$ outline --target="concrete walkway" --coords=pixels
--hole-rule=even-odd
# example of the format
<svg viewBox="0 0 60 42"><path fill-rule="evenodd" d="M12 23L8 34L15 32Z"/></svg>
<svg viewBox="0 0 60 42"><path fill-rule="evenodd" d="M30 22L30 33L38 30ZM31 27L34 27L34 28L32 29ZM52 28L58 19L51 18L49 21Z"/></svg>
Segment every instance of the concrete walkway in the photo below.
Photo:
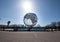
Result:
<svg viewBox="0 0 60 42"><path fill-rule="evenodd" d="M4 31L0 31L0 42L60 42L60 32L12 32Z"/></svg>

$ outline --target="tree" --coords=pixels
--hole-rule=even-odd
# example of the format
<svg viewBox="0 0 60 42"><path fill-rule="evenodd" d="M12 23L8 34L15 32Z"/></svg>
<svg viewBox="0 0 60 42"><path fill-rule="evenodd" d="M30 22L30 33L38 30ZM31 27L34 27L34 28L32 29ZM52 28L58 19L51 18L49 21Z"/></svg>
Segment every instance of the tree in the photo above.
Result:
<svg viewBox="0 0 60 42"><path fill-rule="evenodd" d="M57 23L58 27L57 27L59 31L60 29L60 21L58 22Z"/></svg>
<svg viewBox="0 0 60 42"><path fill-rule="evenodd" d="M55 29L57 30L57 26L56 28L57 23L56 22L52 22L51 25L52 30Z"/></svg>
<svg viewBox="0 0 60 42"><path fill-rule="evenodd" d="M7 26L9 26L11 22L12 21L8 21L7 24Z"/></svg>
<svg viewBox="0 0 60 42"><path fill-rule="evenodd" d="M54 26L56 26L56 22L52 22L51 25L52 26L56 27Z"/></svg>
<svg viewBox="0 0 60 42"><path fill-rule="evenodd" d="M59 28L60 26L60 21L56 23L58 24Z"/></svg>

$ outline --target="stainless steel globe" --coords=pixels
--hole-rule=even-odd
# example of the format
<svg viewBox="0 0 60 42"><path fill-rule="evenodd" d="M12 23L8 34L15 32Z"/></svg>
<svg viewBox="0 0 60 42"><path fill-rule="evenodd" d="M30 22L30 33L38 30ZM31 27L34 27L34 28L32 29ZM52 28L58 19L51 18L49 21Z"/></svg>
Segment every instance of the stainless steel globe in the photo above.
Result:
<svg viewBox="0 0 60 42"><path fill-rule="evenodd" d="M32 13L27 13L24 17L23 21L25 25L29 27L34 27L32 26L36 25L38 19L37 18L36 14Z"/></svg>

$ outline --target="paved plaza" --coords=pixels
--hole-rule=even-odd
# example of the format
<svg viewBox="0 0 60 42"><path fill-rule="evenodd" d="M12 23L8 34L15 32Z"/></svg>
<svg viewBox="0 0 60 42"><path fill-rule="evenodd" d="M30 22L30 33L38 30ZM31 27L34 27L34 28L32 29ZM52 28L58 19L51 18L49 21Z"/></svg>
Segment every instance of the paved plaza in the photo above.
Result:
<svg viewBox="0 0 60 42"><path fill-rule="evenodd" d="M60 42L60 32L56 31L57 32L12 32L4 31L0 31L0 42Z"/></svg>

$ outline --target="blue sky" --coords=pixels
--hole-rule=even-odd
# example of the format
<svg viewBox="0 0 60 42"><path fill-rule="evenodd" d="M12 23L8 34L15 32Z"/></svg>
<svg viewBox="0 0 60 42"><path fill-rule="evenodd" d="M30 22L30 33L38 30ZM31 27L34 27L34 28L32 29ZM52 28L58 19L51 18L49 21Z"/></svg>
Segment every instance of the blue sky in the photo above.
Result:
<svg viewBox="0 0 60 42"><path fill-rule="evenodd" d="M33 7L30 12L35 13L37 15L38 19L38 24L40 24L42 26L49 24L52 22L55 22L60 21L60 0L29 0L32 2L33 6L31 7ZM0 16L1 20L0 18L0 24L6 24L8 20L9 21L10 19L12 25L13 24L25 24L23 22L23 18L26 13L28 13L29 13L28 9L27 12L24 12L26 11L22 9L21 4L21 0L0 0ZM24 5L24 2L23 3Z"/></svg>

